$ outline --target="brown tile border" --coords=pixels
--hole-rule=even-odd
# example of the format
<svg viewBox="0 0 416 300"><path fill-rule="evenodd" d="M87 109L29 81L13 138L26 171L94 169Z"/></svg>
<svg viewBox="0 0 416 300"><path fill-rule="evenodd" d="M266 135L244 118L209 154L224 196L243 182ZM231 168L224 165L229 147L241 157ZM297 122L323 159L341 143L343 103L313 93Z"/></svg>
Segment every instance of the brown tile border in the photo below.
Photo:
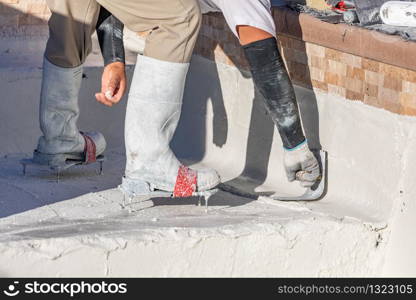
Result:
<svg viewBox="0 0 416 300"><path fill-rule="evenodd" d="M416 70L416 43L412 42L408 42L397 36L392 36L358 27L341 24L332 24L321 21L307 14L300 14L287 8L274 8L273 13L277 28L278 34L287 35L305 42L313 43L319 45L332 49L395 66L412 70Z"/></svg>
<svg viewBox="0 0 416 300"><path fill-rule="evenodd" d="M319 89L333 95L337 95L349 100L360 101L368 105L385 109L398 114L416 116L416 59L416 43L407 42L399 37L387 35L357 27L340 24L336 25L323 22L311 16L280 7L273 10L278 34L279 45L293 82L303 87ZM195 53L217 62L247 70L248 66L239 43L226 24L222 14L214 13L204 16L200 35L196 46ZM3 24L3 34L9 34L5 27L11 27L10 32L13 36L17 34L30 35L37 34L40 28L46 28L42 20L47 20L48 14L44 0L0 0L0 3L13 3L15 13L10 19L10 11L1 11L0 16L9 16L3 22L13 21L17 24ZM147 33L142 33L143 39Z"/></svg>
<svg viewBox="0 0 416 300"><path fill-rule="evenodd" d="M287 65L291 78L295 84L308 88L320 89L331 95L341 96L347 100L358 101L399 114L416 116L416 62L407 62L402 53L416 52L416 43L405 42L399 38L380 34L363 29L341 25L328 24L305 15L300 15L287 9L275 9L274 14L277 25L279 47ZM226 25L223 16L217 13L212 13L204 16L200 35L194 52L216 62L234 66L240 69L247 70L247 63L238 41ZM373 43L381 48L376 51L371 51L374 47L366 46ZM346 30L350 30L342 38L341 33ZM368 39L365 43L359 43L363 39ZM373 39L379 40L378 45ZM352 30L358 34L352 35ZM395 53L398 49L403 51ZM379 34L384 38L379 39Z"/></svg>

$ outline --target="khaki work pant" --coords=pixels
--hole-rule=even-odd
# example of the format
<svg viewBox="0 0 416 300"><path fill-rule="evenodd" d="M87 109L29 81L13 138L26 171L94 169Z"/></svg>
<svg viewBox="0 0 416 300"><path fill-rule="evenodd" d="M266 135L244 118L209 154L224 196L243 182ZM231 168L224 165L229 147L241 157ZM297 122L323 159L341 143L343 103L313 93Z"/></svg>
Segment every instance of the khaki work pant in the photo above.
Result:
<svg viewBox="0 0 416 300"><path fill-rule="evenodd" d="M101 5L123 22L127 28L136 32L150 31L146 41L144 55L157 59L170 62L185 63L190 61L193 49L199 32L201 17L199 6L196 0L47 0L47 4L53 13L49 21L50 35L47 45L45 55L50 62L61 67L75 67L81 65L91 51L92 47L91 35L94 33Z"/></svg>

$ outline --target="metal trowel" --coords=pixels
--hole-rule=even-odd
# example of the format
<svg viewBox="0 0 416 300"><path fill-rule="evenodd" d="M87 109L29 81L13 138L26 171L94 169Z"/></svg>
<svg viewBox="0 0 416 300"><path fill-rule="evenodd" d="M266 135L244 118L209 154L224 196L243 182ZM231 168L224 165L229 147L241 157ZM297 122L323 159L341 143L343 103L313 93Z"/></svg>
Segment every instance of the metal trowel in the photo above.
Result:
<svg viewBox="0 0 416 300"><path fill-rule="evenodd" d="M257 199L261 196L269 197L271 199L281 201L314 201L322 199L325 195L327 191L327 152L321 150L316 155L320 166L321 172L321 176L317 182L311 187L306 189L304 193L298 196L279 195L278 192L262 192L258 193L254 192L252 188L246 188L244 187L251 184L248 183L244 184L240 182L237 185L235 180L228 183L224 183L219 186L220 190L239 196L253 199Z"/></svg>

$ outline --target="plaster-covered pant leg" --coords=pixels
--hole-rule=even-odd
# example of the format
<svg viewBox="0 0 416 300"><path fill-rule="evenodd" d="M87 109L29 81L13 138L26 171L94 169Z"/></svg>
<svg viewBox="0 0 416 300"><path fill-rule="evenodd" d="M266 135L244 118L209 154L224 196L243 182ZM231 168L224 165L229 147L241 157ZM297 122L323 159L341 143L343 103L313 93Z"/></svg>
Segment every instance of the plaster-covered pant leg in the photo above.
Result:
<svg viewBox="0 0 416 300"><path fill-rule="evenodd" d="M49 21L50 35L45 52L45 57L43 67L43 74L40 104L40 126L43 134L39 139L37 150L35 153L39 159L41 154L77 154L81 157L85 149L85 141L77 127L77 122L79 114L78 97L82 79L82 64L91 50L91 35L95 29L100 7L96 1L92 0L46 0L52 12L52 16ZM104 138L101 134L94 132L88 134L96 144L96 155L101 154L105 149L106 144Z"/></svg>
<svg viewBox="0 0 416 300"><path fill-rule="evenodd" d="M176 196L188 195L189 189L196 191L203 191L215 187L220 181L217 173L213 170L201 170L196 172L183 167L170 148L170 143L178 124L181 112L185 82L193 49L198 35L201 19L200 11L197 1L191 0L97 0L133 31L143 31L150 30L143 57L139 55L131 85L126 114L125 132L126 154L126 169L122 187L123 191L130 195L146 194L156 189L172 192ZM188 184L178 185L180 176Z"/></svg>

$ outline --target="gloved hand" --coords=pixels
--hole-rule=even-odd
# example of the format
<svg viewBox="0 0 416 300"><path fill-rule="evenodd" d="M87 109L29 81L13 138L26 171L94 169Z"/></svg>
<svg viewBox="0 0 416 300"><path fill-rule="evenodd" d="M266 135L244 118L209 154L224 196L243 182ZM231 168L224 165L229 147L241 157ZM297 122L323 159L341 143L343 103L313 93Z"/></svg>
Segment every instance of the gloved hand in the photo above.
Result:
<svg viewBox="0 0 416 300"><path fill-rule="evenodd" d="M318 161L315 156L310 150L306 142L305 143L292 150L285 150L284 155L284 164L286 173L289 181L292 182L298 180L303 187L311 187L317 181L320 176L320 169Z"/></svg>

